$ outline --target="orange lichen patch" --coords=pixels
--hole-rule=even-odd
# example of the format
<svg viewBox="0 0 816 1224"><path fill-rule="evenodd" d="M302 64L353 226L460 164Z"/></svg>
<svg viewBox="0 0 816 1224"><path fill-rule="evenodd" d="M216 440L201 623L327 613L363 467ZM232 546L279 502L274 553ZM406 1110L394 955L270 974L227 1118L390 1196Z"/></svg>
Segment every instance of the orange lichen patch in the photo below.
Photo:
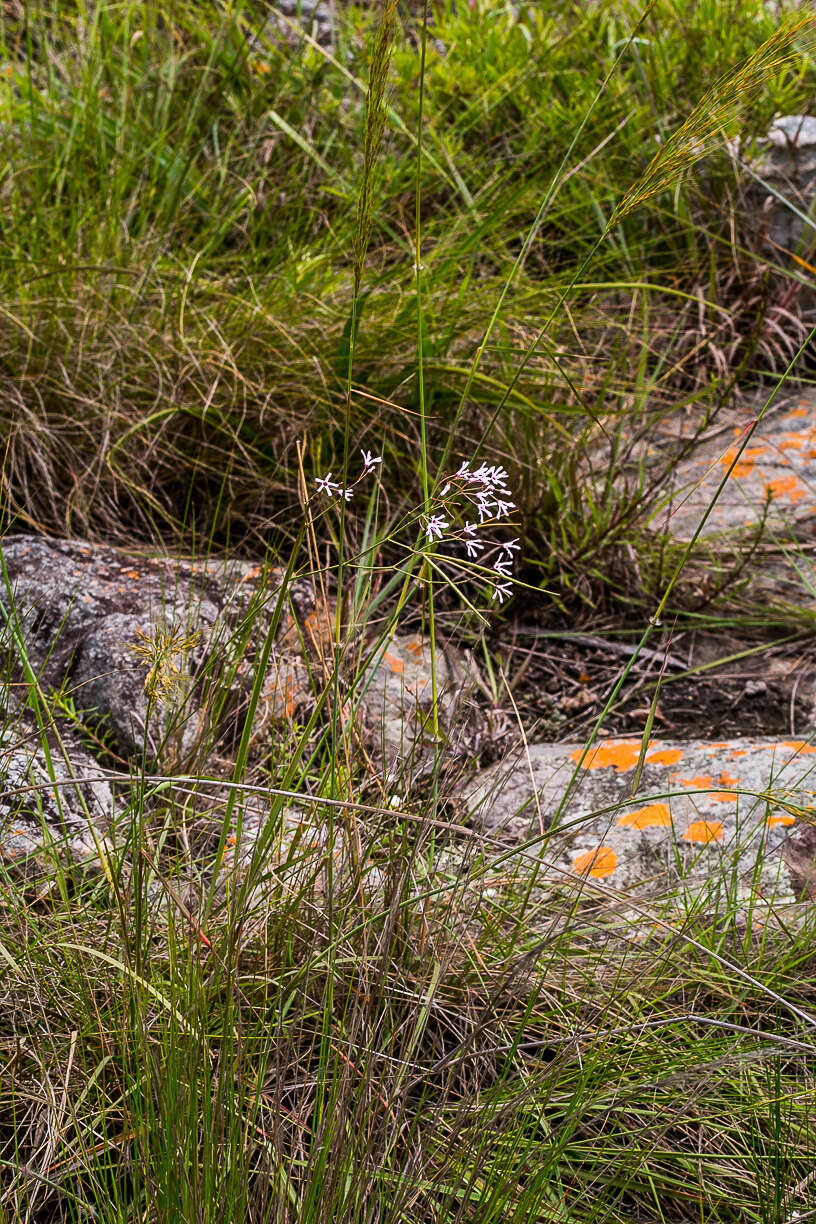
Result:
<svg viewBox="0 0 816 1224"><path fill-rule="evenodd" d="M689 842L703 844L721 840L723 836L723 823L716 821L697 820L691 823L683 835L683 839Z"/></svg>
<svg viewBox="0 0 816 1224"><path fill-rule="evenodd" d="M773 828L779 825L785 827L789 827L795 824L796 817L788 813L782 814L772 814L768 816L767 823L769 828Z"/></svg>
<svg viewBox="0 0 816 1224"><path fill-rule="evenodd" d="M589 674L582 671L578 677L578 683L583 684L589 683L591 678Z"/></svg>
<svg viewBox="0 0 816 1224"><path fill-rule="evenodd" d="M781 746L792 750L803 755L807 755L816 754L816 746L810 744L806 741L800 740L783 741Z"/></svg>
<svg viewBox="0 0 816 1224"><path fill-rule="evenodd" d="M651 827L666 827L671 825L671 818L668 805L660 803L656 803L623 815L617 818L617 824L622 827L629 827L640 830Z"/></svg>
<svg viewBox="0 0 816 1224"><path fill-rule="evenodd" d="M405 644L405 649L417 657L421 655L423 651L423 643L418 639L413 639Z"/></svg>
<svg viewBox="0 0 816 1224"><path fill-rule="evenodd" d="M808 497L808 491L796 475L792 474L764 482L766 490L776 498L782 499L794 504L804 500Z"/></svg>
<svg viewBox="0 0 816 1224"><path fill-rule="evenodd" d="M754 468L756 460L768 452L768 446L761 446L749 447L745 449L730 474L735 477L743 477L751 474ZM724 469L728 470L736 459L738 448L732 446L723 455L719 462Z"/></svg>
<svg viewBox="0 0 816 1224"><path fill-rule="evenodd" d="M660 749L651 753L645 758L647 763L654 764L670 765L675 764L680 760L683 754L681 749Z"/></svg>
<svg viewBox="0 0 816 1224"><path fill-rule="evenodd" d="M701 789L712 788L714 784L712 775L699 775L690 778L682 777L680 774L676 773L669 776L669 781L688 788L697 789Z"/></svg>
<svg viewBox="0 0 816 1224"><path fill-rule="evenodd" d="M730 754L729 759L733 759L741 757L747 755L749 750L747 749L734 749Z"/></svg>
<svg viewBox="0 0 816 1224"><path fill-rule="evenodd" d="M133 580L137 580L141 577L139 571L133 569L125 572L125 577L129 578Z"/></svg>
<svg viewBox="0 0 816 1224"><path fill-rule="evenodd" d="M255 566L242 577L241 581L245 583L252 581L260 576L262 572L262 566Z"/></svg>
<svg viewBox="0 0 816 1224"><path fill-rule="evenodd" d="M705 750L711 752L727 749L729 746L729 741L713 742L710 741L699 744L698 746L700 750Z"/></svg>
<svg viewBox="0 0 816 1224"><path fill-rule="evenodd" d="M809 416L812 410L810 407L802 406L797 406L789 411L788 416L794 418L804 418Z"/></svg>
<svg viewBox="0 0 816 1224"><path fill-rule="evenodd" d="M402 674L404 671L404 663L402 660L386 651L384 654L384 660L388 665L392 674Z"/></svg>
<svg viewBox="0 0 816 1224"><path fill-rule="evenodd" d="M718 790L711 793L710 800L712 803L721 802L735 802L738 798L737 792L730 790ZM721 785L728 787L739 785L739 779L724 770L716 781Z"/></svg>
<svg viewBox="0 0 816 1224"><path fill-rule="evenodd" d="M587 874L593 878L604 878L613 874L617 867L618 857L615 851L607 846L600 846L595 849L578 855L573 862L573 869L580 874Z"/></svg>
<svg viewBox="0 0 816 1224"><path fill-rule="evenodd" d="M625 772L635 767L641 750L642 740L610 740L599 745L589 751L583 761L583 769L590 770L613 767L619 773ZM571 760L576 763L580 762L583 755L584 749L577 749L571 755Z"/></svg>
<svg viewBox="0 0 816 1224"><path fill-rule="evenodd" d="M782 451L789 450L801 450L805 444L811 440L809 434L799 431L791 431L779 437L776 442L777 448Z"/></svg>

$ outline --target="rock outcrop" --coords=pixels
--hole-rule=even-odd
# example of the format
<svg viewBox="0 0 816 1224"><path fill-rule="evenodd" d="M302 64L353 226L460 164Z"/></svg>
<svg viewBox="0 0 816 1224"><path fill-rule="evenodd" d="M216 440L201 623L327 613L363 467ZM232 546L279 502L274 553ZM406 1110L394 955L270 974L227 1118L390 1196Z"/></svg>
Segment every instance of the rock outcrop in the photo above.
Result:
<svg viewBox="0 0 816 1224"><path fill-rule="evenodd" d="M715 890L731 890L733 900L745 905L760 901L791 902L813 892L812 866L816 852L816 748L803 740L734 740L726 742L649 741L636 794L631 793L641 752L641 740L600 739L588 752L581 744L537 744L517 751L464 787L463 797L475 827L512 845L531 840L542 863L539 881L592 880L646 898L691 894L699 905Z"/></svg>

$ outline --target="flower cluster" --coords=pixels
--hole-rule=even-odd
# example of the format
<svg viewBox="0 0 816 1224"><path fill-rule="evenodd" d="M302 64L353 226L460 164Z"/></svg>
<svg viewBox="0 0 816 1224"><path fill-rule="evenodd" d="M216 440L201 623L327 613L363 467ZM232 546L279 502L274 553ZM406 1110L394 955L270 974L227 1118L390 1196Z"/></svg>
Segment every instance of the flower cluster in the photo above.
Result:
<svg viewBox="0 0 816 1224"><path fill-rule="evenodd" d="M377 465L382 463L382 456L375 456L369 451L361 450L363 469L357 479L352 485L344 487L340 482L333 480L331 471L324 477L317 478L315 482L319 491L331 498L334 494L348 502L352 499L355 486L363 479L375 471Z"/></svg>
<svg viewBox="0 0 816 1224"><path fill-rule="evenodd" d="M509 474L503 466L483 463L477 468L465 461L456 473L438 482L442 485L422 519L421 529L427 545L463 543L467 561L476 562L480 575L490 575L489 597L501 604L513 594L513 565L521 546L517 537L503 542L487 538L481 533L484 526L508 519L516 507L509 484ZM318 491L326 496L351 501L357 484L376 470L383 458L361 449L362 472L349 487L334 479L331 472L315 481ZM462 568L462 561L448 556L447 561L455 561L458 568Z"/></svg>
<svg viewBox="0 0 816 1224"><path fill-rule="evenodd" d="M423 524L428 543L445 538L463 543L467 558L476 561L487 550L488 556L492 556L491 579L491 598L501 604L513 594L513 573L514 555L521 549L518 538L499 543L485 539L479 534L484 524L508 518L516 507L508 484L509 476L504 466L483 464L474 469L466 461L451 478L444 483L440 493L442 501L439 512L429 515ZM448 534L455 514L454 501L461 515L463 501L466 507L464 526ZM473 514L478 521L472 521L466 514Z"/></svg>

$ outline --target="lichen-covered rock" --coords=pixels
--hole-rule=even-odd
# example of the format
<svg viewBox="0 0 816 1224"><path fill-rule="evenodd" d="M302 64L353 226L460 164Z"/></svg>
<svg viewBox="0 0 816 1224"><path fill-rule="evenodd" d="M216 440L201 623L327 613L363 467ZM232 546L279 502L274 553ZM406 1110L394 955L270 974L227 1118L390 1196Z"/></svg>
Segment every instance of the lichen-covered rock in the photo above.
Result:
<svg viewBox="0 0 816 1224"><path fill-rule="evenodd" d="M731 883L740 899L792 900L812 888L816 803L813 771L816 748L803 741L649 742L637 795L630 794L641 749L641 740L601 740L586 754L582 745L537 744L517 751L464 788L463 796L474 825L511 844L540 836L541 882L586 878L648 898L685 888L703 897L708 889Z"/></svg>
<svg viewBox="0 0 816 1224"><path fill-rule="evenodd" d="M725 474L731 474L703 528L703 534L742 533L756 528L763 518L776 530L812 524L816 502L812 486L813 460L816 453L816 396L805 389L794 397L785 397L772 409L738 455L750 418L744 411L725 432L721 428L711 440L700 444L689 458L678 465L672 479L676 491L674 501L655 522L664 521L672 534L684 540L691 537Z"/></svg>
<svg viewBox="0 0 816 1224"><path fill-rule="evenodd" d="M242 728L263 646L281 590L282 572L275 567L223 561L197 562L140 556L81 541L54 541L31 536L6 536L1 543L9 589L0 588L0 604L7 612L7 627L0 645L18 678L23 678L21 647L44 691L65 689L81 714L102 724L123 756L146 749L149 756L185 757L207 734L224 733L225 721ZM433 761L431 650L426 638L397 634L377 652L347 706L354 732L375 768L393 777L420 774ZM333 673L335 604L303 580L288 586L264 675L249 746L258 755L274 740L275 728L311 704ZM436 648L440 747L454 747L460 712L474 690L475 666L459 651Z"/></svg>
<svg viewBox="0 0 816 1224"><path fill-rule="evenodd" d="M63 856L81 860L97 857L114 812L113 796L109 784L100 773L99 765L69 731L63 731L58 738L53 731L46 733L45 746L33 719L26 717L13 724L8 724L0 736L0 862L20 866L47 846L52 846Z"/></svg>
<svg viewBox="0 0 816 1224"><path fill-rule="evenodd" d="M109 547L78 541L54 541L31 536L8 536L1 542L9 589L0 589L0 603L9 615L11 628L5 633L5 646L17 671L21 672L20 643L43 688L59 690L68 680L77 710L105 718L119 750L127 754L145 746L155 755L172 730L180 743L200 730L202 708L192 691L201 678L216 671L229 676L231 663L241 661L246 673L259 651L280 586L280 570L236 561L200 563L129 555ZM174 701L151 701L144 684L151 665L151 642L155 663L174 672ZM308 598L302 584L293 584L287 596L296 604L301 598L307 615ZM291 616L283 617L283 629L290 630ZM153 713L147 726L149 704Z"/></svg>
<svg viewBox="0 0 816 1224"><path fill-rule="evenodd" d="M435 661L439 733L439 746L448 745L463 705L474 692L476 671L474 662L457 649L437 647L432 656L430 641L419 636L396 634L376 652L360 684L358 702L362 707L364 737L376 762L383 762L387 775L393 779L415 777L432 766L434 751L432 657Z"/></svg>

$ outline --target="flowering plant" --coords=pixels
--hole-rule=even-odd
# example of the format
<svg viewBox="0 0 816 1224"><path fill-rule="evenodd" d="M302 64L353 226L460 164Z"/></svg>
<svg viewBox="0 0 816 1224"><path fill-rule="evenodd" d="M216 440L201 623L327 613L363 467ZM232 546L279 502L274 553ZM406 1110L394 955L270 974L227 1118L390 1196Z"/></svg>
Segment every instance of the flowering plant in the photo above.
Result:
<svg viewBox="0 0 816 1224"><path fill-rule="evenodd" d="M501 604L513 595L513 567L516 553L521 550L517 536L504 542L487 539L481 533L484 526L509 518L516 506L508 484L509 475L503 466L483 463L477 468L464 461L454 475L440 478L441 490L432 500L426 512L420 516L420 544L424 535L424 550L441 543L463 545L467 561L475 562L484 553L493 560L490 570L483 564L471 567L490 575L489 597ZM318 492L328 497L351 501L357 486L365 478L375 472L382 458L362 449L363 469L354 482L346 486L332 477L331 471L315 480Z"/></svg>

